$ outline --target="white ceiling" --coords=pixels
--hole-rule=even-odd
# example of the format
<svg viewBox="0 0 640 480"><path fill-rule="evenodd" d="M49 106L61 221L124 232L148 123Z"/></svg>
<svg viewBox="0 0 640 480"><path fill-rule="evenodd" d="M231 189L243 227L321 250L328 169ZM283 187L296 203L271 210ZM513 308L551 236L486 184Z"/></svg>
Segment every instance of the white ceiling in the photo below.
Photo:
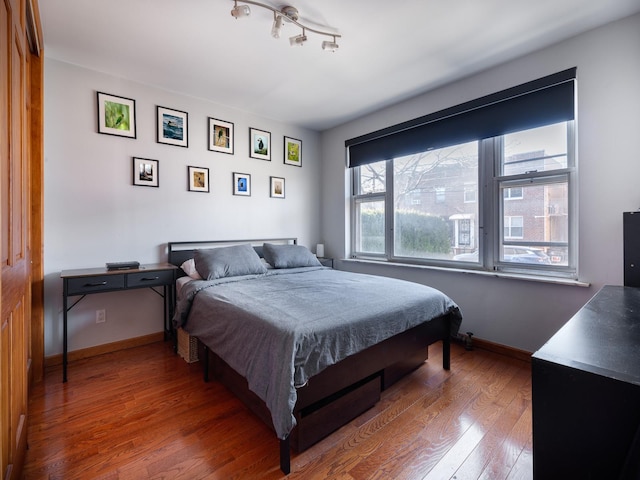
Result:
<svg viewBox="0 0 640 480"><path fill-rule="evenodd" d="M339 52L323 52L319 45L327 38L308 33L309 41L302 47L290 47L288 38L301 32L292 24L285 24L280 40L270 37L273 13L252 5L250 17L235 20L230 14L234 0L41 0L39 4L44 34L45 56L255 113L260 116L293 123L316 130L323 130L593 28L640 11L639 0L291 0L301 14L299 21L313 27L341 34ZM288 3L266 0L269 5L279 8Z"/></svg>

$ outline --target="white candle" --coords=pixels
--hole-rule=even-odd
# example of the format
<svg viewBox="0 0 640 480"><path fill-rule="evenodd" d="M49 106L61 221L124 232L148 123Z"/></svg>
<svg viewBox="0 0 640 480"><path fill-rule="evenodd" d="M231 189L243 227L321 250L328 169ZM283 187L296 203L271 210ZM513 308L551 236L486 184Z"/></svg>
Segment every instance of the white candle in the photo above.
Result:
<svg viewBox="0 0 640 480"><path fill-rule="evenodd" d="M324 244L320 244L322 243L318 244L317 243L316 251L317 257L324 258Z"/></svg>

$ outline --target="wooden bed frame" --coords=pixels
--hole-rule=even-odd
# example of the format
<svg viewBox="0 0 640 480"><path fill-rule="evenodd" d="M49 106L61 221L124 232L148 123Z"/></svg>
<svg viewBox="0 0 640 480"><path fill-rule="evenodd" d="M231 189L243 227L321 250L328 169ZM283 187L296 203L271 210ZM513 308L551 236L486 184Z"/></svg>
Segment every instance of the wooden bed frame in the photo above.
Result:
<svg viewBox="0 0 640 480"><path fill-rule="evenodd" d="M444 315L399 334L342 360L310 378L307 384L297 390L297 400L294 412L297 424L289 436L280 442L280 467L284 474L290 473L290 449L301 452L355 418L378 402L382 391L421 365L428 357L428 346L438 341L443 341L443 369L450 370L450 347L451 315ZM199 348L203 364L205 381L209 380L210 374L229 389L272 429L271 415L263 400L249 390L246 379L235 371L205 345L199 342ZM296 239L273 239L269 240L186 242L169 242L169 262L178 266L193 256L195 249L245 243L261 246L264 242L296 244Z"/></svg>

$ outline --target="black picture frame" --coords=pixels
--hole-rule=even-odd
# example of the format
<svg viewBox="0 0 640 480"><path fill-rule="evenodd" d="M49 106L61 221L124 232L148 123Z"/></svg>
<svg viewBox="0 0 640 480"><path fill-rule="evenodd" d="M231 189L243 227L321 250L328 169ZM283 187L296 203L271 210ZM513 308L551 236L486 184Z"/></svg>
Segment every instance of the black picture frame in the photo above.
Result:
<svg viewBox="0 0 640 480"><path fill-rule="evenodd" d="M137 135L136 130L136 103L134 99L114 95L102 92L96 92L97 106L97 115L98 133L103 134L131 138L135 139Z"/></svg>
<svg viewBox="0 0 640 480"><path fill-rule="evenodd" d="M270 132L250 127L249 130L249 154L251 158L271 161L271 134Z"/></svg>
<svg viewBox="0 0 640 480"><path fill-rule="evenodd" d="M285 199L285 178L272 176L270 178L270 198L280 198Z"/></svg>
<svg viewBox="0 0 640 480"><path fill-rule="evenodd" d="M302 140L297 139L290 137L284 136L284 164L300 167L302 166Z"/></svg>
<svg viewBox="0 0 640 480"><path fill-rule="evenodd" d="M197 192L210 193L209 168L205 167L188 166L188 190L193 192Z"/></svg>
<svg viewBox="0 0 640 480"><path fill-rule="evenodd" d="M159 187L159 160L148 159L139 157L133 157L133 185L149 187Z"/></svg>
<svg viewBox="0 0 640 480"><path fill-rule="evenodd" d="M237 172L233 172L233 195L244 196L251 196L251 175Z"/></svg>
<svg viewBox="0 0 640 480"><path fill-rule="evenodd" d="M188 148L188 113L183 111L167 108L168 107L157 106L157 142L160 143Z"/></svg>
<svg viewBox="0 0 640 480"><path fill-rule="evenodd" d="M208 150L233 155L234 153L234 123L210 117L208 117Z"/></svg>

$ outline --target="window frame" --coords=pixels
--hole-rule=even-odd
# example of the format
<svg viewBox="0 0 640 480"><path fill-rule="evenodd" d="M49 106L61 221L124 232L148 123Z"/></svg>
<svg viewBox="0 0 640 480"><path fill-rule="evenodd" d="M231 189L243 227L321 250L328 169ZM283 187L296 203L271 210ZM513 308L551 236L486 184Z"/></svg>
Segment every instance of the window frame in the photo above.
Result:
<svg viewBox="0 0 640 480"><path fill-rule="evenodd" d="M360 193L360 167L352 169L351 182L352 195L351 206L351 252L355 253L351 255L355 257L356 250L359 257L363 257L377 259L387 259L388 233L387 203L388 185L387 177L389 172L388 165L385 165L385 191L379 192L374 192ZM358 224L357 212L358 204L380 202L381 200L385 206L384 225L385 247L384 253L369 252L360 251L356 248L358 241L357 233L359 229Z"/></svg>
<svg viewBox="0 0 640 480"><path fill-rule="evenodd" d="M489 214L493 220L492 227L488 229L487 241L493 246L491 260L480 267L487 270L491 269L498 272L537 275L543 277L558 277L578 280L577 250L578 246L577 231L578 214L577 209L577 172L575 135L576 127L576 119L566 121L567 127L566 135L567 161L567 167L545 171L536 171L519 174L507 175L502 175L503 136L486 139L488 149L494 162L486 162L486 175L492 178L493 210ZM504 227L502 223L503 213L501 200L508 202L517 201L517 197L506 199L501 196L501 185L517 187L523 187L523 199L525 195L524 188L536 184L540 185L557 183L557 179L565 179L568 190L567 206L569 214L567 247L568 251L567 265L531 265L502 261L500 253L501 246L536 246L536 242L514 240L504 241L502 234ZM541 242L539 246L563 246L559 242Z"/></svg>
<svg viewBox="0 0 640 480"><path fill-rule="evenodd" d="M489 271L578 280L577 201L577 172L575 134L576 120L567 120L567 168L505 176L500 175L502 157L503 135L478 141L478 179L476 197L478 204L478 261L470 261L399 257L394 256L394 218L395 210L393 188L393 159L386 160L386 191L374 194L356 194L357 183L362 166L352 168L351 239L351 258L369 259L404 264L416 264L464 270ZM516 201L522 198L502 198L504 185L516 187L534 184L558 183L559 178L567 183L567 206L569 214L567 248L567 265L539 265L501 261L500 251L502 246L533 246L532 242L513 238L504 241L503 236L504 231L502 206L504 201ZM374 254L358 251L355 224L356 202L374 198L378 200L384 199L385 209L385 254ZM545 246L564 246L564 242L544 242Z"/></svg>

